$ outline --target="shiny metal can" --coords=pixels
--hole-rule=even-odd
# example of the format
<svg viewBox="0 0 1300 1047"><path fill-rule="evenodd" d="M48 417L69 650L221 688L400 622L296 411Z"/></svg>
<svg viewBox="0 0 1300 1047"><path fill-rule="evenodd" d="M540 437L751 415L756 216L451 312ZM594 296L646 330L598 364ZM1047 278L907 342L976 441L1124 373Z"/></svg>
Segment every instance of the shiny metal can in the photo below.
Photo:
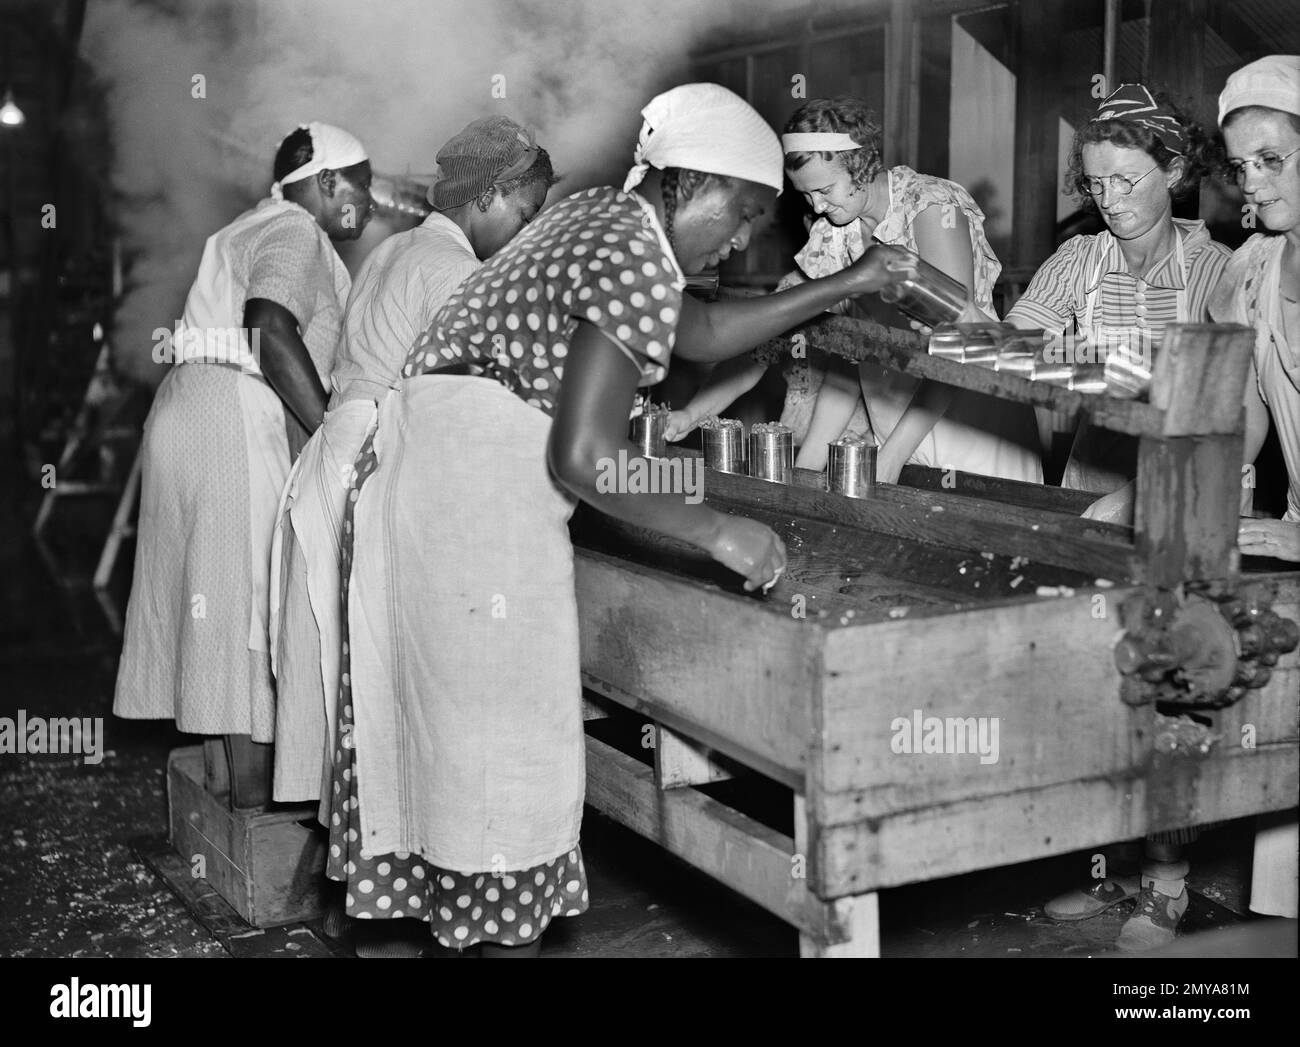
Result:
<svg viewBox="0 0 1300 1047"><path fill-rule="evenodd" d="M666 445L665 432L670 409L665 405L647 404L643 412L631 420L630 438L639 448L644 457L666 458Z"/></svg>
<svg viewBox="0 0 1300 1047"><path fill-rule="evenodd" d="M828 460L826 476L826 490L853 498L870 498L875 482L877 448L870 438L862 434L850 433L842 436L828 444Z"/></svg>
<svg viewBox="0 0 1300 1047"><path fill-rule="evenodd" d="M706 468L729 473L744 473L744 440L742 423L737 419L710 417L700 423L701 441Z"/></svg>
<svg viewBox="0 0 1300 1047"><path fill-rule="evenodd" d="M791 482L793 471L793 430L779 423L757 423L751 427L749 438L749 475L769 481L787 484Z"/></svg>

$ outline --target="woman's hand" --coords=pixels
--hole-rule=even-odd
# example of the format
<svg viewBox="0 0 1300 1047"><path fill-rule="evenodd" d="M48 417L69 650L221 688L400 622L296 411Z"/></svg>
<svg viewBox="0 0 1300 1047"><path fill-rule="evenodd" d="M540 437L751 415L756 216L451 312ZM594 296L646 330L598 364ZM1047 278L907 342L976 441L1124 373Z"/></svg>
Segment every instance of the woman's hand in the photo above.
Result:
<svg viewBox="0 0 1300 1047"><path fill-rule="evenodd" d="M885 288L917 275L917 256L904 249L887 245L877 244L872 246L851 266L843 271L851 282L850 295L877 293Z"/></svg>
<svg viewBox="0 0 1300 1047"><path fill-rule="evenodd" d="M668 442L677 442L684 438L697 427L699 420L693 417L691 413L685 410L673 410L669 414L665 424L664 436Z"/></svg>
<svg viewBox="0 0 1300 1047"><path fill-rule="evenodd" d="M957 324L998 322L990 319L988 315L971 301L953 323ZM910 328L928 339L933 332L931 327L911 318L909 322Z"/></svg>
<svg viewBox="0 0 1300 1047"><path fill-rule="evenodd" d="M1239 526L1238 543L1240 551L1247 555L1270 557L1300 563L1300 523L1270 519L1266 520L1243 520Z"/></svg>
<svg viewBox="0 0 1300 1047"><path fill-rule="evenodd" d="M768 526L742 516L727 516L719 525L716 535L708 550L714 560L747 578L744 587L747 592L761 587L765 590L776 582L786 567L786 552L783 542Z"/></svg>
<svg viewBox="0 0 1300 1047"><path fill-rule="evenodd" d="M1132 525L1133 521L1134 503L1132 487L1126 486L1091 503L1082 514L1082 518L1103 522Z"/></svg>

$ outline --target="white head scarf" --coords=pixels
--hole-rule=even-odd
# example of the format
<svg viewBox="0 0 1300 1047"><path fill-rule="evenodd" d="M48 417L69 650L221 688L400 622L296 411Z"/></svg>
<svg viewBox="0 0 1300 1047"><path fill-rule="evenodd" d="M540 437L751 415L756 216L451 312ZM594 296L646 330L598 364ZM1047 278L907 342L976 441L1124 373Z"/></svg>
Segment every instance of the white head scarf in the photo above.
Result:
<svg viewBox="0 0 1300 1047"><path fill-rule="evenodd" d="M783 187L783 156L779 138L768 124L744 99L718 84L694 83L679 86L653 98L642 111L644 119L633 161L623 188L628 193L643 181L650 166L659 169L673 167L744 179L774 188L779 194Z"/></svg>
<svg viewBox="0 0 1300 1047"><path fill-rule="evenodd" d="M312 146L312 159L272 184L270 196L277 201L283 199L282 186L314 176L322 170L340 170L368 160L368 155L359 140L348 132L336 126L317 122L299 126L306 128L310 134Z"/></svg>
<svg viewBox="0 0 1300 1047"><path fill-rule="evenodd" d="M1218 121L1221 127L1225 117L1234 109L1250 106L1261 106L1300 116L1300 56L1288 55L1270 55L1249 64L1230 75L1219 97Z"/></svg>

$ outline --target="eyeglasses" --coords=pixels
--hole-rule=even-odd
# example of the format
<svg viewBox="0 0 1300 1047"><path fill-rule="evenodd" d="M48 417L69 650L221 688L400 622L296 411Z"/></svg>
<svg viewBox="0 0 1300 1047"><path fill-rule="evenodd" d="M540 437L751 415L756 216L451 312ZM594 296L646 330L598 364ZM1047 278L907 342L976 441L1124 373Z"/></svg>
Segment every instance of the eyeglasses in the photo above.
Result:
<svg viewBox="0 0 1300 1047"><path fill-rule="evenodd" d="M1282 156L1270 152L1262 154L1257 158L1250 158L1243 160L1227 160L1226 167L1228 177L1240 186L1244 181L1247 167L1251 167L1260 172L1266 172L1272 176L1280 173L1286 160L1300 151L1300 146L1290 152Z"/></svg>
<svg viewBox="0 0 1300 1047"><path fill-rule="evenodd" d="M1149 175L1160 168L1156 166L1135 180L1116 174L1109 175L1104 178L1085 176L1080 178L1078 184L1080 190L1094 197L1099 197L1103 195L1107 184L1116 195L1125 196L1130 195L1135 186Z"/></svg>

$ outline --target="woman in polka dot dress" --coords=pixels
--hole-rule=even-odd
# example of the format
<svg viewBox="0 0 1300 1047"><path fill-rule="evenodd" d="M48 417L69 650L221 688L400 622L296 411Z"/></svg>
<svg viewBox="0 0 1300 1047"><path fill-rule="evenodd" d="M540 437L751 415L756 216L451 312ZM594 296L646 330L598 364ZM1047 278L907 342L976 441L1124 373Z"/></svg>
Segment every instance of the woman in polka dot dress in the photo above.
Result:
<svg viewBox="0 0 1300 1047"><path fill-rule="evenodd" d="M906 275L907 258L886 248L838 275L760 300L707 307L682 295L685 277L748 245L752 223L772 205L782 183L782 156L775 134L743 100L717 85L693 83L661 95L649 104L634 167L622 192L609 186L579 192L549 209L459 289L410 352L400 385L381 404L353 476L344 526L341 676L328 875L347 884L347 915L362 918L423 917L443 947L483 946L483 955L533 955L550 920L583 912L589 903L579 840L584 788L584 750L573 556L566 525L578 497L609 514L687 540L742 575L749 590L772 583L785 567L785 550L773 531L756 522L687 503L682 494L598 494L598 462L638 453L626 435L636 388L662 380L672 352L707 361L737 354L850 296L878 290Z"/></svg>

